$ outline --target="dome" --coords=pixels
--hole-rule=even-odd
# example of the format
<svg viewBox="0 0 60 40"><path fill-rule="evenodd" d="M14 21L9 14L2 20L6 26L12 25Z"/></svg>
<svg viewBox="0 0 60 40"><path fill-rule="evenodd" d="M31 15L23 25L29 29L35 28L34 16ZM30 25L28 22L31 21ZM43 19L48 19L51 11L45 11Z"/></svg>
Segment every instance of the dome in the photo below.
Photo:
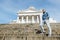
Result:
<svg viewBox="0 0 60 40"><path fill-rule="evenodd" d="M32 6L31 6L27 9L32 10L37 10Z"/></svg>

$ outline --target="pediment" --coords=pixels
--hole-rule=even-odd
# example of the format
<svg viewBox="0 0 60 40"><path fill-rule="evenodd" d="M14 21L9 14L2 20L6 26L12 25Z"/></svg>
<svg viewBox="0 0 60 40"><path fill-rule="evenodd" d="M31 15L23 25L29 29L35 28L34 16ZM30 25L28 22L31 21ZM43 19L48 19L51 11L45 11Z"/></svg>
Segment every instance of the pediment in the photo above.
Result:
<svg viewBox="0 0 60 40"><path fill-rule="evenodd" d="M37 10L35 7L31 6L30 7L24 10L21 10L17 13L29 12L40 12L40 10Z"/></svg>

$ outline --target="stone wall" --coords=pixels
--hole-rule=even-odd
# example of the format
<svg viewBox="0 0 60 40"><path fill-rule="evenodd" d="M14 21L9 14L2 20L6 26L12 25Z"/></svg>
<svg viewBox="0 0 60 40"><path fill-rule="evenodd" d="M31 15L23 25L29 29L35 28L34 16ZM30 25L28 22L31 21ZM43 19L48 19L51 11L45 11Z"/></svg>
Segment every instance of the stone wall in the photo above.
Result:
<svg viewBox="0 0 60 40"><path fill-rule="evenodd" d="M48 30L46 25L44 25L44 26L46 33L45 34L37 33L36 33L38 28L38 30L40 30L39 25L40 24L0 24L0 40L60 40L60 23L52 23L51 25L52 31L52 35L53 36L49 37L45 35L48 34Z"/></svg>

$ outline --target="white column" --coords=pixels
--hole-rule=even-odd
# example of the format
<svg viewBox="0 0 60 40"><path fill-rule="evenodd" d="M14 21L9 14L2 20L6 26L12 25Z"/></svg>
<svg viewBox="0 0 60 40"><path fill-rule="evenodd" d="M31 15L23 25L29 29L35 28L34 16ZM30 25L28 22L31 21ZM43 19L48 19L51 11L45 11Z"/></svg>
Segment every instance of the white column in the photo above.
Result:
<svg viewBox="0 0 60 40"><path fill-rule="evenodd" d="M39 23L39 17L37 15L37 23Z"/></svg>
<svg viewBox="0 0 60 40"><path fill-rule="evenodd" d="M24 17L22 15L22 23L24 23Z"/></svg>
<svg viewBox="0 0 60 40"><path fill-rule="evenodd" d="M40 22L39 22L41 25L42 21L42 17L43 13L40 13Z"/></svg>
<svg viewBox="0 0 60 40"><path fill-rule="evenodd" d="M19 16L17 18L17 23L20 23Z"/></svg>
<svg viewBox="0 0 60 40"><path fill-rule="evenodd" d="M26 23L28 23L28 16L26 16Z"/></svg>
<svg viewBox="0 0 60 40"><path fill-rule="evenodd" d="M35 23L34 18L34 16L32 16L32 23Z"/></svg>

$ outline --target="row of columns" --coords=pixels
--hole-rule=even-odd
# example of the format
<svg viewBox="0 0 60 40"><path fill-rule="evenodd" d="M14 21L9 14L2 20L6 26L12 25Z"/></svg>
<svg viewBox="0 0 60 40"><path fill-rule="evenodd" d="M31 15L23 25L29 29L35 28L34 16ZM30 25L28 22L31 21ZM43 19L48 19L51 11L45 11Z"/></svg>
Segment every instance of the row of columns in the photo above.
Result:
<svg viewBox="0 0 60 40"><path fill-rule="evenodd" d="M24 16L21 17L21 22L18 15L17 19L17 23L29 23L29 16L26 16L26 21L24 21ZM34 16L32 16L32 18L31 23L35 23L35 20ZM39 18L40 17L36 16L37 19L36 20L37 22L36 23L39 23Z"/></svg>

